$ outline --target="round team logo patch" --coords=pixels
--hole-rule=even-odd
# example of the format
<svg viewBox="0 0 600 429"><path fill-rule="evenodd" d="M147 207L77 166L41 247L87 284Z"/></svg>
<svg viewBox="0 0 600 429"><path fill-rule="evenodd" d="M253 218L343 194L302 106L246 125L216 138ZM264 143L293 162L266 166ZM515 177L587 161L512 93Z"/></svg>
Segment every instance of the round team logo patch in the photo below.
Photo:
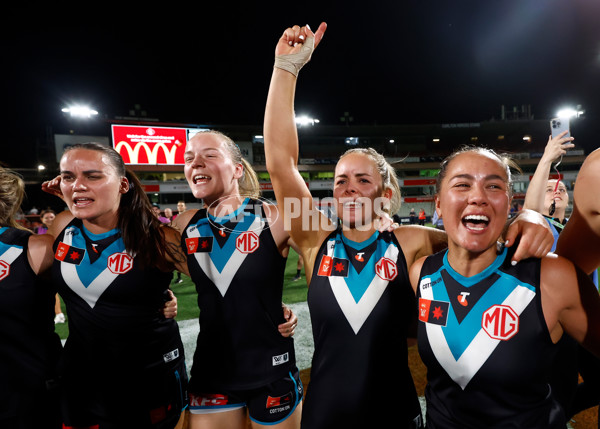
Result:
<svg viewBox="0 0 600 429"><path fill-rule="evenodd" d="M107 265L110 271L115 274L123 274L127 272L132 269L133 265L133 258L125 252L120 253L115 253L109 256Z"/></svg>

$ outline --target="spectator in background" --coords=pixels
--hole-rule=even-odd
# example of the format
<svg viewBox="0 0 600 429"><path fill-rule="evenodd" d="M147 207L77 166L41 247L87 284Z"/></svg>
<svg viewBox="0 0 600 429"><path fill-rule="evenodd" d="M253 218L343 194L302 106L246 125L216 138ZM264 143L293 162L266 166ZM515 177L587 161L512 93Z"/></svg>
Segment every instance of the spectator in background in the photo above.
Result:
<svg viewBox="0 0 600 429"><path fill-rule="evenodd" d="M183 200L179 200L181 201L178 201L177 206L178 213L173 215L171 218L171 221L175 220L176 218L187 210L186 204ZM176 272L176 281L174 281L178 284L182 283L183 281L181 277L181 272L177 271Z"/></svg>
<svg viewBox="0 0 600 429"><path fill-rule="evenodd" d="M298 254L297 267L297 271L295 276L292 280L292 281L296 281L300 279L301 277L301 271L304 265L304 263L302 255Z"/></svg>
<svg viewBox="0 0 600 429"><path fill-rule="evenodd" d="M160 207L158 204L154 203L152 205L154 213L161 222L161 223L165 224L169 224L170 223L170 219L166 218L167 217L162 216L161 212Z"/></svg>
<svg viewBox="0 0 600 429"><path fill-rule="evenodd" d="M45 234L50 226L51 226L57 214L51 209L41 211L40 218L42 225L34 229L35 234Z"/></svg>
<svg viewBox="0 0 600 429"><path fill-rule="evenodd" d="M542 214L548 223L553 233L555 241L552 251L556 249L556 244L559 235L567 221L566 215L566 211L569 201L569 197L566 186L562 181L555 179L549 179L550 171L553 163L558 161L568 150L574 147L573 141L573 137L563 137L568 132L566 131L554 138L550 138L547 144L528 187L524 203L524 208L533 210Z"/></svg>
<svg viewBox="0 0 600 429"><path fill-rule="evenodd" d="M186 211L187 209L186 204L183 200L179 200L181 201L178 201L177 206L178 213L176 214L174 218L179 215L180 215Z"/></svg>
<svg viewBox="0 0 600 429"><path fill-rule="evenodd" d="M167 207L167 208L164 209L164 214L165 218L169 219L169 221L170 223L173 219L173 213L172 209Z"/></svg>
<svg viewBox="0 0 600 429"><path fill-rule="evenodd" d="M435 228L438 229L444 230L444 223L442 218L440 217L439 216L437 210L434 210L433 219L432 217L432 222Z"/></svg>
<svg viewBox="0 0 600 429"><path fill-rule="evenodd" d="M425 209L421 208L418 215L418 221L419 225L423 226L425 225L426 217Z"/></svg>
<svg viewBox="0 0 600 429"><path fill-rule="evenodd" d="M56 216L55 212L50 209L41 211L40 217L42 225L36 228L34 232L37 234L45 234L53 223ZM55 305L54 309L55 313L54 322L55 324L60 323L65 323L65 316L62 310L61 306L61 302L58 293L55 296Z"/></svg>
<svg viewBox="0 0 600 429"><path fill-rule="evenodd" d="M416 224L417 217L416 214L414 207L410 209L409 218L410 224Z"/></svg>
<svg viewBox="0 0 600 429"><path fill-rule="evenodd" d="M519 205L516 201L511 207L509 215L510 219L511 218L517 215L517 214L520 209Z"/></svg>

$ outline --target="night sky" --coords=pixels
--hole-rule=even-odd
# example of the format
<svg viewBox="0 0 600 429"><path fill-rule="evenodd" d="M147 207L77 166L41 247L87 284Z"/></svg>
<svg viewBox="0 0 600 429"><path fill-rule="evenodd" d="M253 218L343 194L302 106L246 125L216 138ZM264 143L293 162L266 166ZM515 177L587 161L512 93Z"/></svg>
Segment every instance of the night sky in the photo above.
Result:
<svg viewBox="0 0 600 429"><path fill-rule="evenodd" d="M546 0L396 1L324 2L291 6L269 2L219 2L219 6L199 2L178 6L181 2L160 3L158 9L141 2L139 8L107 3L80 3L74 8L26 5L14 7L2 15L3 111L2 160L14 167L35 164L32 153L23 150L44 139L47 126L59 131L66 121L60 109L70 102L88 103L106 117L125 116L138 103L149 116L167 122L202 124L262 124L265 103L276 41L287 26L309 23L315 31L321 21L328 22L328 31L310 63L301 71L297 95L296 110L320 119L323 124L338 125L344 112L350 112L356 124L390 124L476 122L500 117L500 107L530 105L535 118L550 118L561 106L582 104L588 126L600 122L600 3L596 0ZM594 142L585 142L588 148L600 146Z"/></svg>

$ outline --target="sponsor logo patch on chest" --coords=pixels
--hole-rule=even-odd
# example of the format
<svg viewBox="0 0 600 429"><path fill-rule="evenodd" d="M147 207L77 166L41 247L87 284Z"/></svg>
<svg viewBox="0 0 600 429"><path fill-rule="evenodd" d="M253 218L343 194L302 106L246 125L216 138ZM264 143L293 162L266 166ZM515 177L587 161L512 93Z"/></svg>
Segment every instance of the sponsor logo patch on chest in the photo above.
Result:
<svg viewBox="0 0 600 429"><path fill-rule="evenodd" d="M107 266L113 274L123 274L131 270L133 266L133 258L125 252L115 253L108 257L107 262Z"/></svg>

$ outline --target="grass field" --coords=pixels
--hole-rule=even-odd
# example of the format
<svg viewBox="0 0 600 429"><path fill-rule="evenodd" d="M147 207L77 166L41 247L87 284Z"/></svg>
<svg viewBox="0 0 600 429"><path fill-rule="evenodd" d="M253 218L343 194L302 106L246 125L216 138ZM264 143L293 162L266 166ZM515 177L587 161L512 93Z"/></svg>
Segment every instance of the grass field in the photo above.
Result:
<svg viewBox="0 0 600 429"><path fill-rule="evenodd" d="M199 309L197 303L197 296L194 284L188 276L182 274L182 283L176 283L176 274L174 274L171 288L177 297L178 301L178 310L177 321L199 318ZM290 253L287 261L284 279L283 300L284 303L294 303L306 301L307 297L307 286L303 269L301 279L293 282L293 279L296 274L298 255L293 249L290 249ZM55 330L62 339L66 339L68 335L68 324L55 324ZM65 306L63 302L62 307L64 312ZM68 313L65 314L68 320Z"/></svg>

